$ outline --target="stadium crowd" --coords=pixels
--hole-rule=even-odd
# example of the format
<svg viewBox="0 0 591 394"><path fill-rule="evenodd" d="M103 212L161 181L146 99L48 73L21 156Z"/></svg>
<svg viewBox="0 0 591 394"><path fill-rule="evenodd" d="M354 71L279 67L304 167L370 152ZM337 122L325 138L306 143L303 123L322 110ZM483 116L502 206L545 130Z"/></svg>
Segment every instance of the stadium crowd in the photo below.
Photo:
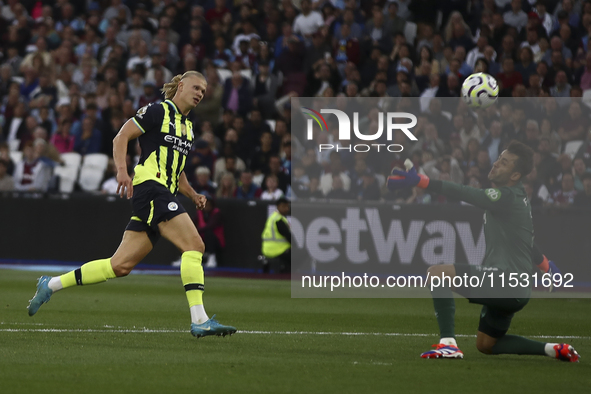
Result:
<svg viewBox="0 0 591 394"><path fill-rule="evenodd" d="M381 182L393 166L401 167L407 157L431 177L483 188L489 186L486 175L505 145L514 138L523 141L536 150L536 167L525 183L533 205L591 206L591 111L585 98L591 90L591 1L571 0L365 0L281 0L178 0L126 1L2 0L0 14L0 191L59 191L55 169L63 164L62 155L72 152L84 155L100 153L112 158L112 140L124 122L145 105L163 100L159 88L173 76L192 69L202 72L208 80L207 94L191 115L198 135L185 170L195 190L220 197L275 200L281 197L396 201L412 203L446 202L417 188L399 196L388 193ZM319 133L314 141L307 141L292 128L291 97L372 97L392 104L388 107L417 112L418 124L413 130L419 142L399 141L406 149L390 156L345 151L318 152L317 143L337 143L335 134ZM496 76L501 88L499 103L484 112L471 111L458 99L463 79L478 71ZM102 190L114 193L113 165L106 169ZM139 155L137 143L128 148L130 172ZM368 129L375 130L377 109L366 117Z"/></svg>

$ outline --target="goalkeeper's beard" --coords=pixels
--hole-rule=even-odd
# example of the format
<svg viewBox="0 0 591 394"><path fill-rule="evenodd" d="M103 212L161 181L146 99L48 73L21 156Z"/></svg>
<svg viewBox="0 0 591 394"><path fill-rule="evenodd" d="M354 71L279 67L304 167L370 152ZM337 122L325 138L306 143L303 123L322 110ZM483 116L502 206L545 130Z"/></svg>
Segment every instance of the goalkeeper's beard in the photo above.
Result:
<svg viewBox="0 0 591 394"><path fill-rule="evenodd" d="M499 174L495 172L493 175L493 173L495 170L494 166L490 171L488 175L488 179L493 183L494 183L495 187L502 187L506 185L508 183L507 180L502 179L502 174Z"/></svg>

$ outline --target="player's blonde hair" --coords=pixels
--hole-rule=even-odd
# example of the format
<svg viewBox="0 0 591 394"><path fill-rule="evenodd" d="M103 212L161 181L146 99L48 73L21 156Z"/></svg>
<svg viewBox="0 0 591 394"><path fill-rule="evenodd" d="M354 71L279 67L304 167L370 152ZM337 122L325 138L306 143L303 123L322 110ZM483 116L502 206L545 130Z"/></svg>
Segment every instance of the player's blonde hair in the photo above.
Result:
<svg viewBox="0 0 591 394"><path fill-rule="evenodd" d="M184 79L188 77L195 76L201 78L205 81L205 78L202 73L195 71L188 71L183 74L179 74L173 77L169 83L165 83L161 90L164 94L166 99L172 99L175 95L177 91L180 82Z"/></svg>

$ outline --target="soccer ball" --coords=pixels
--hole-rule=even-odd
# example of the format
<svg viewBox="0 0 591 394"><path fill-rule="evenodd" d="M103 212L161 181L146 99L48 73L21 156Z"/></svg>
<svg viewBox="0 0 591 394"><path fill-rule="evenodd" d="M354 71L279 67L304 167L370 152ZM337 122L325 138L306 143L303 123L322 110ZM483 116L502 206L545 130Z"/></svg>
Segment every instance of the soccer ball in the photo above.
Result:
<svg viewBox="0 0 591 394"><path fill-rule="evenodd" d="M469 76L463 83L461 92L464 100L469 107L474 108L486 108L494 104L498 98L499 90L498 83L491 75L484 73L476 73Z"/></svg>

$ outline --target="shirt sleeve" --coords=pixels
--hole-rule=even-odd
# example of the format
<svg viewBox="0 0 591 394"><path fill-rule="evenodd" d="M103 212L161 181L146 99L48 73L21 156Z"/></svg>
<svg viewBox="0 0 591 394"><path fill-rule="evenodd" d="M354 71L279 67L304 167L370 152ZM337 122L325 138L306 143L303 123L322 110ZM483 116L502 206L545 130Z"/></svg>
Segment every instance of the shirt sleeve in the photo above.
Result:
<svg viewBox="0 0 591 394"><path fill-rule="evenodd" d="M437 193L463 201L483 209L494 211L502 211L508 209L514 198L513 193L509 188L505 187L498 188L478 189L472 187L461 185L446 181L430 181L427 191Z"/></svg>
<svg viewBox="0 0 591 394"><path fill-rule="evenodd" d="M161 104L156 104L152 103L139 109L134 117L132 118L134 122L140 129L144 134L153 130L159 131L161 126L162 120L164 116L164 110Z"/></svg>

